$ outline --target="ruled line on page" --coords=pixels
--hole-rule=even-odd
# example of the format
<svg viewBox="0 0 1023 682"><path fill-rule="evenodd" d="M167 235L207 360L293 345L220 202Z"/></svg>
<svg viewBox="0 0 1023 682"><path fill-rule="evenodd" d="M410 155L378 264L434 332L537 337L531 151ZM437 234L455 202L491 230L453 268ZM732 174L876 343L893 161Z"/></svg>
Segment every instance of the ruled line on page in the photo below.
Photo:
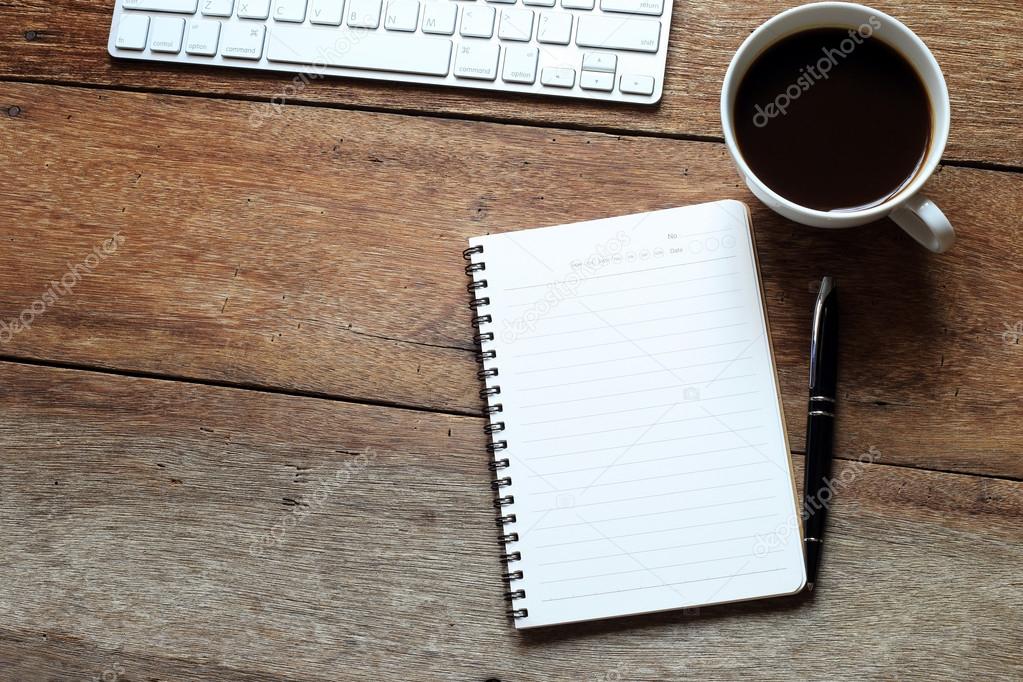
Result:
<svg viewBox="0 0 1023 682"><path fill-rule="evenodd" d="M608 273L586 277L582 277L575 280L580 282L613 277L618 277L655 271L685 267L736 258L733 254L714 258L667 265L629 271L618 273ZM511 291L550 286L553 282L547 281L541 283L504 288L504 291Z"/></svg>
<svg viewBox="0 0 1023 682"><path fill-rule="evenodd" d="M768 463L759 459L758 461L695 470L627 480L623 481L617 481L567 488L559 488L548 491L542 491L534 492L535 495L558 494L580 490L588 490L592 488L604 487L671 478L720 471L757 466ZM689 490L678 490L667 493L650 495L654 497L667 495L673 492L696 492L747 483L745 481L714 486L705 486ZM773 479L759 479L753 482L763 482ZM547 509L531 510L541 512L548 511ZM578 506L590 506L588 505L574 505Z"/></svg>
<svg viewBox="0 0 1023 682"><path fill-rule="evenodd" d="M766 441L758 443L747 444L726 448L702 451L694 453L687 453L642 460L631 460L627 462L616 463L551 472L544 473L541 478L563 474L576 473L597 470L607 470L613 468L653 462L661 462L729 451L739 450L754 449L759 446L767 445ZM532 478L532 475L527 475L526 478Z"/></svg>
<svg viewBox="0 0 1023 682"><path fill-rule="evenodd" d="M532 532L548 530L552 530L583 525L593 525L597 523L601 523L668 514L684 511L692 511L731 505L763 501L774 499L774 495L762 497L716 503L691 507L687 507L633 515L573 523L563 524L552 526L542 526L534 528Z"/></svg>
<svg viewBox="0 0 1023 682"><path fill-rule="evenodd" d="M638 424L595 431L582 432L520 441L522 443L531 443L544 442L555 440L568 439L634 429L652 427L683 422L703 420L752 412L760 411L763 407L757 407L748 409L729 412L712 415L706 415L669 420L662 420L654 422L650 424Z"/></svg>
<svg viewBox="0 0 1023 682"><path fill-rule="evenodd" d="M574 509L584 507L608 505L622 502L639 501L687 493L700 492L767 482L773 480L772 478L763 478L754 480L733 482L710 486L702 486L694 488L673 490L668 492L608 500L603 500L589 503L573 504L570 509ZM757 466L768 462L755 462L714 469L704 470L710 471ZM553 507L528 510L533 513L542 513L561 510L561 507ZM577 488L565 489L536 494L564 493L572 490L585 489L598 486L594 485ZM681 475L703 473L704 472L687 472ZM638 479L642 480L653 480L651 479ZM613 484L600 484L604 485L615 485Z"/></svg>
<svg viewBox="0 0 1023 682"><path fill-rule="evenodd" d="M617 323L612 326L615 329L641 324L645 324L664 321L717 313L745 308L747 306L731 306L728 307L704 311L698 311L676 315ZM523 341L562 335L604 330L609 328L607 324L598 327L578 328L543 334L533 335L524 335L519 338ZM587 312L594 313L599 311L589 311Z"/></svg>
<svg viewBox="0 0 1023 682"><path fill-rule="evenodd" d="M582 415L570 417L561 417L545 420L521 423L521 426L527 426L582 419L594 417L621 414L638 411L656 409L656 408L674 406L682 403L676 400L670 403L666 403L654 405L595 413L589 413Z"/></svg>
<svg viewBox="0 0 1023 682"><path fill-rule="evenodd" d="M661 533L674 532L680 530L708 527L775 517L775 513L768 513L754 516L735 518L669 528L628 533L617 535L607 535L597 538L570 541L541 545L537 545L537 549L557 548L569 545L582 544L593 542L605 542L609 540L624 539Z"/></svg>
<svg viewBox="0 0 1023 682"><path fill-rule="evenodd" d="M718 538L696 542L655 547L647 549L630 551L623 551L611 554L581 557L538 563L537 566L550 566L601 560L611 558L627 557L636 554L643 554L701 546L758 538L760 534L753 534L724 538ZM542 546L548 548L561 548L563 544L553 544ZM603 541L615 539L611 536L605 536L597 539Z"/></svg>
<svg viewBox="0 0 1023 682"><path fill-rule="evenodd" d="M651 374L668 372L725 364L732 364L740 361L751 360L752 356L743 356L738 358L734 358L667 368L661 368L640 372L602 377L598 377L570 382L561 382L554 384L548 384L540 386L529 386L517 388L519 392L555 388L559 389L567 386L640 376ZM616 361L600 361L610 364Z"/></svg>
<svg viewBox="0 0 1023 682"><path fill-rule="evenodd" d="M643 353L639 355L632 355L622 358L606 358L589 362L582 362L572 365L556 365L552 367L544 367L514 373L518 375L525 374L535 374L539 372L547 372L555 370L570 369L592 365L600 365L627 360L637 360L665 355L671 355L675 353L687 353L691 351L703 351L714 348L721 348L725 346L734 346L738 344L746 344L750 343L750 338L742 338L729 342L722 342L718 344L709 344L705 346L694 346L666 351L659 351L655 353Z"/></svg>
<svg viewBox="0 0 1023 682"><path fill-rule="evenodd" d="M741 289L731 289L718 292L708 292L691 296L678 297L664 300L635 302L630 304L595 310L588 309L584 311L557 315L548 315L544 316L543 320L550 320L567 318L606 312L612 312L620 310L630 310L640 307L652 305L660 305L688 300L694 300L710 296L737 293Z"/></svg>
<svg viewBox="0 0 1023 682"><path fill-rule="evenodd" d="M729 433L738 435L738 432L754 430L765 427L759 424L754 426L746 427L735 429L729 428L723 431L719 431L699 434L692 434L673 438L654 441L648 441L597 448L590 448L562 453L550 454L537 457L525 458L519 458L528 461L534 461L578 454L625 449L629 449L646 446L692 439L715 435L721 435Z"/></svg>
<svg viewBox="0 0 1023 682"><path fill-rule="evenodd" d="M520 409L529 409L539 407L547 407L589 400L613 397L618 397L640 393L652 393L657 391L668 390L672 389L677 390L684 388L682 384L676 383L669 386L650 388L596 396L588 396L572 399L547 402L520 406ZM700 401L715 400L726 398L737 397L756 393L760 391L751 391L721 396L705 397L700 397ZM755 374L749 374L730 377L721 377L714 380L715 383L735 379L740 379L758 376ZM676 402L680 404L685 401L680 400Z"/></svg>
<svg viewBox="0 0 1023 682"><path fill-rule="evenodd" d="M645 566L641 568L597 574L573 576L553 580L541 581L542 584L549 584L576 581L642 572L652 571L662 569L673 568L747 558L751 555L749 551L742 554L725 557L712 558L672 564L653 566ZM782 552L782 548L763 552L759 557ZM624 556L629 556L640 552L632 552Z"/></svg>
<svg viewBox="0 0 1023 682"><path fill-rule="evenodd" d="M555 601L560 601L580 598L636 591L666 587L717 580L729 580L739 577L776 572L786 570L785 566L779 568L748 572L742 572L723 576L719 576L660 584L648 586L590 593L560 597L552 597L543 599L544 602Z"/></svg>
<svg viewBox="0 0 1023 682"><path fill-rule="evenodd" d="M681 403L677 400L673 402L654 405L595 413L587 413L582 415L571 417L561 417L538 421L521 423L522 427L534 425L545 424L582 419L586 419L594 417L613 415L628 413L637 411L650 410L662 407L672 407Z"/></svg>
<svg viewBox="0 0 1023 682"><path fill-rule="evenodd" d="M632 287L620 288L610 291L582 293L577 293L572 296L573 299L610 295L635 291L643 289L674 286L704 280L737 275L739 273L733 272L715 274L669 282L661 282L645 285L640 285ZM534 306L538 302L534 299L519 303L505 303L505 307L523 307ZM561 280L553 280L547 284L551 286L558 284L565 283Z"/></svg>
<svg viewBox="0 0 1023 682"><path fill-rule="evenodd" d="M743 320L743 322L698 329L673 331L669 333L637 338L630 338L620 341L607 342L582 346L517 354L510 356L516 358L529 357L554 353L584 350L612 345L616 345L648 340L663 338L708 331L714 331L741 326L745 326L749 323Z"/></svg>

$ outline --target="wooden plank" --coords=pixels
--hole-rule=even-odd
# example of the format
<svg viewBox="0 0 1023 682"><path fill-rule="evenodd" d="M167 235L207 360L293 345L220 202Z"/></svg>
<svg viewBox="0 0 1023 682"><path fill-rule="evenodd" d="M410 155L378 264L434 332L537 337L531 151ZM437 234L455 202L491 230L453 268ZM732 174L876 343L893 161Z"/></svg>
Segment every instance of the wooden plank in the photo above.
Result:
<svg viewBox="0 0 1023 682"><path fill-rule="evenodd" d="M875 446L890 463L1021 477L1019 380L1023 351L1013 331L1021 325L1023 177L1014 174L946 167L928 187L959 228L960 240L951 254L929 256L888 222L850 231L829 232L796 226L764 210L740 187L721 145L292 107L281 121L253 130L247 123L255 104L8 84L0 88L0 100L20 106L19 116L0 118L0 185L0 321L10 322L117 231L125 242L12 339L0 335L0 354L319 394L466 413L479 410L461 252L469 235L648 210L729 197L751 202L793 448L801 449L810 315L816 278L831 272L843 286L845 328L839 438L842 456L854 457Z"/></svg>
<svg viewBox="0 0 1023 682"><path fill-rule="evenodd" d="M647 680L755 677L759 679L951 679L967 668L980 679L1018 679L1022 669L1019 566L1023 558L1023 483L851 462L839 465L826 561L815 596L516 634L503 617L496 544L479 419L179 383L0 363L0 428L5 446L0 463L0 495L5 502L5 562L0 571L0 673L7 679L115 679L300 680L372 679ZM269 532L280 542L252 544ZM814 645L806 649L806 633L813 628Z"/></svg>
<svg viewBox="0 0 1023 682"><path fill-rule="evenodd" d="M762 0L740 3L723 0L686 0L678 2L673 16L664 99L657 108L611 106L466 92L442 88L417 88L337 79L317 80L295 92L291 77L113 61L106 52L112 3L101 0L59 0L52 2L21 0L0 5L0 25L5 27L5 49L0 61L0 77L167 90L330 104L338 106L424 112L552 124L562 127L582 126L674 135L721 137L718 103L721 82L730 57L748 33L765 20L792 5L791 0ZM1016 4L1002 0L982 0L964 8L952 0L924 3L901 0L880 0L872 5L903 20L928 43L946 74L952 98L953 126L946 158L1023 166L1023 124L1018 114L1021 105L1018 86L1023 80L1023 48L1015 37L1023 34L1023 15Z"/></svg>

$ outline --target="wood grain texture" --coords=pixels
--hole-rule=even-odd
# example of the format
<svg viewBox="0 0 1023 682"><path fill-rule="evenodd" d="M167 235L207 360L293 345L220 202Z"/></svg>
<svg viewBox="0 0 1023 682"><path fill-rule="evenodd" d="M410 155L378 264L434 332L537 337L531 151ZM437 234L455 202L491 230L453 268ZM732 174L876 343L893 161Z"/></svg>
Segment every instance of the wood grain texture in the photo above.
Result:
<svg viewBox="0 0 1023 682"><path fill-rule="evenodd" d="M738 3L725 0L683 0L677 3L672 22L664 98L657 108L611 106L458 91L444 88L419 88L335 79L322 80L293 94L290 77L115 61L105 52L112 4L105 0L23 0L0 4L4 51L0 57L0 77L250 97L267 101L275 97L340 106L458 115L575 127L580 126L673 135L721 137L717 98L728 61L745 36L768 18L794 4L791 0L762 0ZM951 94L953 117L951 137L946 158L1023 166L1023 123L1018 113L1023 107L1019 86L1023 81L1023 15L1016 0L981 0L964 7L952 0L922 3L905 0L880 0L870 4L901 19L929 45L944 70Z"/></svg>
<svg viewBox="0 0 1023 682"><path fill-rule="evenodd" d="M0 363L0 432L5 446L0 471L5 559L0 570L0 678L14 680L358 680L597 680L738 679L951 679L968 669L976 679L1010 680L1022 674L1019 565L1023 562L1023 483L851 462L839 465L826 561L815 597L760 602L517 634L503 617L495 536L479 418L435 414L181 383ZM252 544L271 531L280 542ZM817 630L810 648L805 633Z"/></svg>
<svg viewBox="0 0 1023 682"><path fill-rule="evenodd" d="M125 242L13 339L0 335L0 353L21 357L467 413L479 410L461 252L469 235L649 210L729 197L751 202L792 445L802 447L809 319L815 283L822 273L834 274L843 287L844 340L839 435L841 456L853 458L875 446L889 463L1021 478L1019 380L1023 350L1015 331L1022 321L1023 177L1016 174L946 167L927 188L958 226L960 240L952 252L940 258L927 254L887 221L852 231L816 231L783 220L759 206L738 183L722 145L298 107L254 130L248 123L255 104L10 84L0 87L0 99L20 108L19 115L0 118L0 185L0 320L10 322L117 231Z"/></svg>

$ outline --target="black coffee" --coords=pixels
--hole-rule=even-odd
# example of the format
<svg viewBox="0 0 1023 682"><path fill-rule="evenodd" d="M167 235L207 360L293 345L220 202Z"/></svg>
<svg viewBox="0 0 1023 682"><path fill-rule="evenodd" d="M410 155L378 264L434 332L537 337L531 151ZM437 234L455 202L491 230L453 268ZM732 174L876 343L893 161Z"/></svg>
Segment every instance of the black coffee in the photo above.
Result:
<svg viewBox="0 0 1023 682"><path fill-rule="evenodd" d="M865 25L858 30L843 28L816 28L784 38L758 56L740 83L733 111L735 132L740 152L755 175L776 193L802 206L823 211L857 210L884 202L914 177L926 154L931 134L931 110L923 83L909 62Z"/></svg>

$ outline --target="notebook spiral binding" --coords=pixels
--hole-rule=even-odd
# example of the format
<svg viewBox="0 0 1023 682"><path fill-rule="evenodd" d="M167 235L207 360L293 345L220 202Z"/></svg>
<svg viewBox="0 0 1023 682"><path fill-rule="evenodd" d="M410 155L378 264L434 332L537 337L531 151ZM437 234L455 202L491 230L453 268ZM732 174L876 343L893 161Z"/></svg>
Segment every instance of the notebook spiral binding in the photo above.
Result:
<svg viewBox="0 0 1023 682"><path fill-rule="evenodd" d="M497 350L484 348L484 344L495 341L495 333L485 327L493 323L492 316L484 311L490 303L490 297L479 293L488 287L487 280L479 274L486 270L486 262L474 257L483 254L483 246L473 246L463 251L463 258L470 262L465 268L466 275L473 280L466 286L471 297L469 308L473 312L472 325L478 330L473 338L479 349L475 356L481 367L476 376L484 383L484 388L480 390L480 397L488 402L482 413L490 419L484 430L489 439L486 449L494 458L488 465L494 476L490 485L495 494L494 506L497 511L498 542L503 548L500 558L506 568L500 577L509 586L503 597L512 605L507 611L510 617L515 619L528 617L528 608L515 606L515 602L526 597L526 590L514 587L514 582L523 580L523 571L514 569L512 564L521 560L521 553L513 549L513 543L519 542L519 534L508 527L516 523L516 514L506 509L515 503L514 495L508 490L513 484L512 477L499 473L510 466L509 458L499 458L496 454L508 448L508 440L495 436L506 430L506 424L497 417L503 410L503 405L495 398L501 394L501 387L493 381L499 374L499 368L489 363L497 358Z"/></svg>

